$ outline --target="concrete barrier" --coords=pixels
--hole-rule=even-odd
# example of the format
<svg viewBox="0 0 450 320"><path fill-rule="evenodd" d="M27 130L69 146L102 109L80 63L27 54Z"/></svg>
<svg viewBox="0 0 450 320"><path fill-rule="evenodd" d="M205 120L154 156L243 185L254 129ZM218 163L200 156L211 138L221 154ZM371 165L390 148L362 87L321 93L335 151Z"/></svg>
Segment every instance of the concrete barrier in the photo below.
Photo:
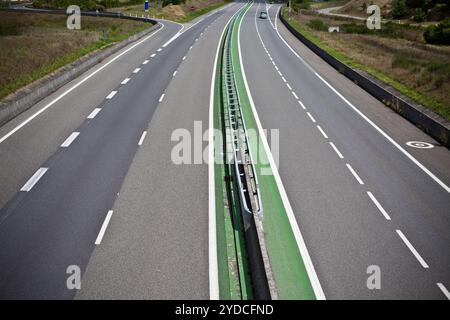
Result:
<svg viewBox="0 0 450 320"><path fill-rule="evenodd" d="M89 54L72 63L60 68L52 73L9 95L0 102L0 126L9 121L58 89L69 82L75 79L88 70L108 57L140 38L161 27L157 22L151 19L133 17L131 19L153 24L153 26L130 37L118 43L112 45L103 50L96 51ZM65 11L57 10L26 10L22 9L18 10L8 9L7 11L29 12L33 13L37 12L42 13L65 14ZM119 18L117 14L101 14L84 12L83 15ZM120 16L120 18L128 19L129 17Z"/></svg>
<svg viewBox="0 0 450 320"><path fill-rule="evenodd" d="M355 70L335 58L305 37L291 26L282 15L280 10L279 17L281 21L293 35L324 60L333 67L384 104L389 107L428 134L440 143L450 149L450 122L428 109L412 100L381 81L363 72Z"/></svg>

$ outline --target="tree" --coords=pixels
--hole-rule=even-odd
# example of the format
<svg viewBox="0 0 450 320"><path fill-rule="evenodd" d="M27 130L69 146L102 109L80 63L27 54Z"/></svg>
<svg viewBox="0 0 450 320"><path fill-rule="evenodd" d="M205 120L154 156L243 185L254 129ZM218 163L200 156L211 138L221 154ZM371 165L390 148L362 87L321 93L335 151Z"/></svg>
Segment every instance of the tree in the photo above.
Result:
<svg viewBox="0 0 450 320"><path fill-rule="evenodd" d="M392 5L392 17L396 19L404 17L406 13L406 1L404 0L393 0Z"/></svg>

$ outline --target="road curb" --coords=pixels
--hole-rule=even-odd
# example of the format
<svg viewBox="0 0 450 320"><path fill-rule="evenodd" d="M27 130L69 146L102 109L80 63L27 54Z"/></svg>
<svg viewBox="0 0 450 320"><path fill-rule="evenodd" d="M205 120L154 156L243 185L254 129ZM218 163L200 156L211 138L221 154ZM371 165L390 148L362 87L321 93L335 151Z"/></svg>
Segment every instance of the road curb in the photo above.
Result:
<svg viewBox="0 0 450 320"><path fill-rule="evenodd" d="M311 50L338 71L344 75L366 91L387 106L415 125L443 145L450 149L450 122L440 116L434 112L413 101L390 86L364 72L353 69L332 56L305 37L291 26L283 17L280 9L279 17L281 21L291 33Z"/></svg>
<svg viewBox="0 0 450 320"><path fill-rule="evenodd" d="M117 52L133 42L160 28L160 24L153 20L146 20L154 25L153 26L130 37L118 43L112 45L102 50L97 50L84 56L73 62L56 70L50 74L43 77L22 88L3 99L0 103L0 126L11 120L21 113L25 111L38 102L71 81L75 79L111 55ZM145 19L132 17L135 20L146 21ZM60 12L49 12L52 13L62 13ZM123 19L129 17L120 17Z"/></svg>

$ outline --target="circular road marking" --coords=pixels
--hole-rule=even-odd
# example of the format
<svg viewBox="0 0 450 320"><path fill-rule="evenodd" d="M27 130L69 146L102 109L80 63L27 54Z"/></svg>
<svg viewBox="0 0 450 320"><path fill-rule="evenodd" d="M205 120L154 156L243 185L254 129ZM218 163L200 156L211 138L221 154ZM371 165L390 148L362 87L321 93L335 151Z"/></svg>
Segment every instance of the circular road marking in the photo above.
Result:
<svg viewBox="0 0 450 320"><path fill-rule="evenodd" d="M426 142L416 141L408 141L410 142L406 142L406 146L407 145L411 147L425 149L430 149L434 147L435 146L431 144Z"/></svg>

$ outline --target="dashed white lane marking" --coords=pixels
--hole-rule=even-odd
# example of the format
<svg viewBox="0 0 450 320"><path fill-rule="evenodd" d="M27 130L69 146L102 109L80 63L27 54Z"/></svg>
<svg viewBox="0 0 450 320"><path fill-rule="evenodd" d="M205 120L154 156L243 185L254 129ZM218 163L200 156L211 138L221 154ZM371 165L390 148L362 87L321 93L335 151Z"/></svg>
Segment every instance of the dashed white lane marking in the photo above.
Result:
<svg viewBox="0 0 450 320"><path fill-rule="evenodd" d="M305 105L301 102L303 101L298 100L298 102L305 111L306 109Z"/></svg>
<svg viewBox="0 0 450 320"><path fill-rule="evenodd" d="M177 73L177 71L176 69L173 73L173 76L174 78Z"/></svg>
<svg viewBox="0 0 450 320"><path fill-rule="evenodd" d="M126 78L120 83L123 85L129 82L130 80L130 78Z"/></svg>
<svg viewBox="0 0 450 320"><path fill-rule="evenodd" d="M429 268L428 264L427 264L417 251L412 245L406 237L402 232L402 231L397 229L396 231L399 236L403 241L408 248L413 254L422 266L424 268Z"/></svg>
<svg viewBox="0 0 450 320"><path fill-rule="evenodd" d="M328 139L328 136L327 135L322 128L318 125L317 124L317 128L321 133L325 139Z"/></svg>
<svg viewBox="0 0 450 320"><path fill-rule="evenodd" d="M275 65L274 66L277 71L279 71L278 67Z"/></svg>
<svg viewBox="0 0 450 320"><path fill-rule="evenodd" d="M136 68L133 72L134 74L138 73L141 69L142 68Z"/></svg>
<svg viewBox="0 0 450 320"><path fill-rule="evenodd" d="M293 90L292 93L296 100L300 99L299 98L295 92Z"/></svg>
<svg viewBox="0 0 450 320"><path fill-rule="evenodd" d="M278 74L282 77L283 76L281 72L278 70Z"/></svg>
<svg viewBox="0 0 450 320"><path fill-rule="evenodd" d="M157 48L157 52L161 52L162 50L160 47L158 50Z"/></svg>
<svg viewBox="0 0 450 320"><path fill-rule="evenodd" d="M286 83L286 87L287 86L289 90L292 90L292 88L289 83Z"/></svg>
<svg viewBox="0 0 450 320"><path fill-rule="evenodd" d="M191 50L193 46L190 46L189 50Z"/></svg>
<svg viewBox="0 0 450 320"><path fill-rule="evenodd" d="M183 56L182 60L184 61L186 58L186 56Z"/></svg>
<svg viewBox="0 0 450 320"><path fill-rule="evenodd" d="M139 139L138 145L141 146L147 134L147 131L144 131L141 136L140 141Z"/></svg>
<svg viewBox="0 0 450 320"><path fill-rule="evenodd" d="M112 216L113 212L112 210L109 210L103 223L99 233L95 241L95 245L99 245L101 242L105 233L110 220Z"/></svg>
<svg viewBox="0 0 450 320"><path fill-rule="evenodd" d="M339 158L343 159L344 157L334 144L333 142L329 142L329 143L334 150L336 152L339 157Z"/></svg>
<svg viewBox="0 0 450 320"><path fill-rule="evenodd" d="M145 65L150 61L148 60L144 60L142 64Z"/></svg>
<svg viewBox="0 0 450 320"><path fill-rule="evenodd" d="M165 94L163 93L160 98L159 101L160 102L162 102L164 98Z"/></svg>
<svg viewBox="0 0 450 320"><path fill-rule="evenodd" d="M117 91L113 91L105 98L107 99L111 99L116 95Z"/></svg>
<svg viewBox="0 0 450 320"><path fill-rule="evenodd" d="M307 113L307 114L313 123L316 123L316 121L312 115L308 112Z"/></svg>
<svg viewBox="0 0 450 320"><path fill-rule="evenodd" d="M357 173L356 172L351 166L351 165L347 163L346 165L349 170L358 182L359 184L364 185L364 183Z"/></svg>
<svg viewBox="0 0 450 320"><path fill-rule="evenodd" d="M48 168L43 168L45 167L38 169L35 173L24 185L20 190L21 191L27 192L31 190L34 186L41 178L46 172L49 169Z"/></svg>
<svg viewBox="0 0 450 320"><path fill-rule="evenodd" d="M195 41L196 43L198 40L198 38L196 38Z"/></svg>
<svg viewBox="0 0 450 320"><path fill-rule="evenodd" d="M70 146L73 141L77 138L80 133L78 132L73 132L61 145L61 147L66 148Z"/></svg>
<svg viewBox="0 0 450 320"><path fill-rule="evenodd" d="M101 110L101 108L95 108L88 116L87 118L89 119L93 119Z"/></svg>
<svg viewBox="0 0 450 320"><path fill-rule="evenodd" d="M286 84L287 80L282 76L283 83L284 81Z"/></svg>
<svg viewBox="0 0 450 320"><path fill-rule="evenodd" d="M370 198L376 206L378 209L383 215L387 220L391 220L390 216L388 214L381 205L378 201L370 191L367 192L367 193Z"/></svg>
<svg viewBox="0 0 450 320"><path fill-rule="evenodd" d="M92 77L106 68L113 63L118 59L132 50L164 29L164 24L158 22L162 27L150 35L144 38L113 58L108 62L91 73L82 79L74 85L62 93L57 97L50 102L41 109L28 118L6 134L0 138L0 143L4 142L7 139L30 122L57 102L65 96L74 90Z"/></svg>
<svg viewBox="0 0 450 320"><path fill-rule="evenodd" d="M152 58L156 56L155 52L154 55L153 53L150 57Z"/></svg>
<svg viewBox="0 0 450 320"><path fill-rule="evenodd" d="M450 293L442 283L437 283L437 285L443 293L448 300L450 300Z"/></svg>

